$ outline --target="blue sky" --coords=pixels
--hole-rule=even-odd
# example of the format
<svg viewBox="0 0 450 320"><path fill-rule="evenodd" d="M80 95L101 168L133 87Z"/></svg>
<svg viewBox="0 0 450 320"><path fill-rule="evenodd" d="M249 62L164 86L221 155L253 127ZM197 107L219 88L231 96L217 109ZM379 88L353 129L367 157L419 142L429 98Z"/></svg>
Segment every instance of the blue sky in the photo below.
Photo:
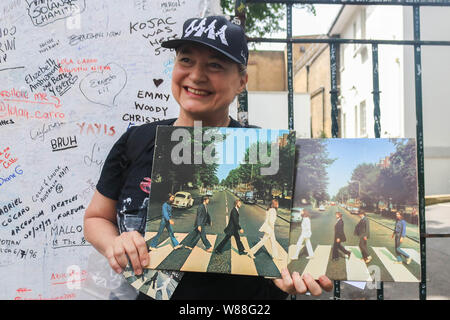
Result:
<svg viewBox="0 0 450 320"><path fill-rule="evenodd" d="M239 143L236 140L233 146L234 147L231 152L234 154L234 160L232 161L226 157L228 149L227 146L226 139L223 144L223 149L217 148L219 158L223 153L223 163L219 165L217 175L220 181L226 178L229 172L233 169L239 166L240 163L244 157L245 151L251 143L248 141L252 139L246 139L247 141L245 143L241 140L245 147L246 148L238 148ZM272 141L277 141L278 137L290 132L287 130L281 130L259 129L237 129L246 132L254 132L257 138L264 130L266 133L266 137ZM221 128L220 130L223 134L232 132L236 129L228 128Z"/></svg>
<svg viewBox="0 0 450 320"><path fill-rule="evenodd" d="M350 181L353 170L358 165L362 163L377 163L382 159L395 151L395 146L387 139L330 139L327 141L329 156L329 158L337 158L335 162L329 166L327 171L329 179L328 192L331 197L333 197L341 187L345 186Z"/></svg>

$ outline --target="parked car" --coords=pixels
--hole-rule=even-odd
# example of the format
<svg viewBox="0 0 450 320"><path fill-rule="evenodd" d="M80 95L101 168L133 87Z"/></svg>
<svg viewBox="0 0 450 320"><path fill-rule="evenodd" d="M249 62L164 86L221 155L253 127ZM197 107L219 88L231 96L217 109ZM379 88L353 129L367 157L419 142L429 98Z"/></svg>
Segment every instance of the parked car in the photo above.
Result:
<svg viewBox="0 0 450 320"><path fill-rule="evenodd" d="M322 205L319 206L319 211L325 211L325 207Z"/></svg>
<svg viewBox="0 0 450 320"><path fill-rule="evenodd" d="M189 192L180 191L176 193L175 194L175 198L173 203L172 206L176 208L189 208L193 206L194 202L194 200L192 196Z"/></svg>
<svg viewBox="0 0 450 320"><path fill-rule="evenodd" d="M255 204L256 204L256 196L254 192L253 191L249 191L245 193L243 201L244 203Z"/></svg>
<svg viewBox="0 0 450 320"><path fill-rule="evenodd" d="M206 196L211 197L213 196L213 191L211 190L207 190L205 194Z"/></svg>
<svg viewBox="0 0 450 320"><path fill-rule="evenodd" d="M291 222L297 222L301 221L304 208L299 207L295 207L291 209Z"/></svg>
<svg viewBox="0 0 450 320"><path fill-rule="evenodd" d="M358 207L351 207L349 211L353 214L359 214L360 210L360 208Z"/></svg>

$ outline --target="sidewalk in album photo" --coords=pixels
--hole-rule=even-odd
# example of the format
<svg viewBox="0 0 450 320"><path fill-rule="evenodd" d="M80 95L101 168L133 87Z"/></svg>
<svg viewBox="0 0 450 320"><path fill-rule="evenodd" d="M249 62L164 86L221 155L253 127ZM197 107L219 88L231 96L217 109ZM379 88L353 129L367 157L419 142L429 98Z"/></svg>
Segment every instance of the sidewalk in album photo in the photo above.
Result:
<svg viewBox="0 0 450 320"><path fill-rule="evenodd" d="M447 267L450 260L450 239L444 237L426 238L426 271L427 285L426 290L427 300L450 300L450 268ZM425 207L426 227L427 234L450 234L450 202L437 204L431 205ZM419 300L419 289L420 283L398 283L384 282L384 300ZM375 286L367 283L348 283L341 280L341 300L377 300L377 291ZM300 296L296 296L297 300L332 300L334 295L333 291L329 293L325 292L319 297L314 297L306 295ZM389 219L381 219L376 222L390 224ZM364 286L364 290L360 288Z"/></svg>

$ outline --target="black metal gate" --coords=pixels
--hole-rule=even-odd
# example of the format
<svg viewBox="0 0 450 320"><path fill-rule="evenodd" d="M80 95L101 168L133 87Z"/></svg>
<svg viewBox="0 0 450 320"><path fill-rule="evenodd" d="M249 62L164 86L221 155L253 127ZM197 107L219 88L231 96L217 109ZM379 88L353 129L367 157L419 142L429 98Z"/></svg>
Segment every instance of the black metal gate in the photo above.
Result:
<svg viewBox="0 0 450 320"><path fill-rule="evenodd" d="M288 109L288 129L294 129L293 98L293 76L292 43L328 43L330 48L331 100L331 113L332 125L331 130L333 139L338 137L338 110L337 106L339 93L337 85L337 50L340 44L366 44L371 45L372 51L373 97L374 107L374 133L376 138L380 137L381 126L380 121L380 100L378 64L378 45L392 45L413 46L414 50L415 80L416 135L417 149L418 180L419 218L420 239L421 281L419 285L419 298L425 301L427 296L426 273L426 238L450 237L450 234L426 234L425 214L424 165L424 151L422 101L422 79L421 46L450 46L450 41L422 41L420 35L420 6L450 6L450 0L305 0L301 1L289 0L235 0L235 15L239 18L241 25L245 27L245 12L246 4L259 3L278 3L286 5L287 28L287 37L274 39L264 38L249 38L249 42L264 42L287 43ZM413 40L376 40L335 38L319 39L292 39L292 10L293 4L378 5L392 5L411 6L413 11L413 24L414 36ZM247 114L247 92L243 92L239 98L238 114L242 112ZM334 299L340 299L340 281L334 281ZM377 288L377 299L384 299L383 283L379 282Z"/></svg>

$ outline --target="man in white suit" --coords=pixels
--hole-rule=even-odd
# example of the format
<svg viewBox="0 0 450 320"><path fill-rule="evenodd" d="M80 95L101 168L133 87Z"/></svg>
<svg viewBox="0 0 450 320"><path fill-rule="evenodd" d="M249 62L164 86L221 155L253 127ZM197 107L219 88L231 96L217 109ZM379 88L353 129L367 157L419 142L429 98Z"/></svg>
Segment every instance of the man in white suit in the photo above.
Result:
<svg viewBox="0 0 450 320"><path fill-rule="evenodd" d="M302 230L296 245L296 249L295 253L293 257L293 260L297 260L300 253L301 247L302 249L303 242L306 242L306 247L308 254L307 259L312 259L314 255L314 252L311 243L310 239L312 234L311 229L310 216L308 211L304 210L303 211L302 215L301 230Z"/></svg>
<svg viewBox="0 0 450 320"><path fill-rule="evenodd" d="M274 229L275 227L275 222L277 218L277 209L279 206L278 200L273 199L269 207L266 212L266 217L265 221L258 231L264 232L263 238L255 245L249 250L248 255L253 259L256 257L254 256L263 245L268 241L270 241L272 250L272 258L280 260L278 256L278 243L277 243Z"/></svg>

